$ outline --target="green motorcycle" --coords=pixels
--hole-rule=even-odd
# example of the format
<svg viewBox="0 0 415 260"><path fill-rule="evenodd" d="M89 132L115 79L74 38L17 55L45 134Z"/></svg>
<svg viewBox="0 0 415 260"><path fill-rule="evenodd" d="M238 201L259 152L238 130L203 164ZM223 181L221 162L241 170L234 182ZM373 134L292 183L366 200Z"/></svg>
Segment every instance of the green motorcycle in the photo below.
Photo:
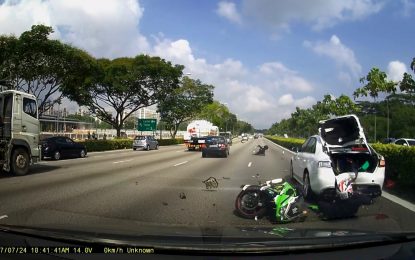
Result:
<svg viewBox="0 0 415 260"><path fill-rule="evenodd" d="M272 218L270 219L280 223L302 221L306 218L307 212L302 208L303 199L292 184L281 179L274 179L259 185L246 185L242 186L242 190L237 197L235 203L236 212L242 217L250 219L255 219L260 218L268 214Z"/></svg>

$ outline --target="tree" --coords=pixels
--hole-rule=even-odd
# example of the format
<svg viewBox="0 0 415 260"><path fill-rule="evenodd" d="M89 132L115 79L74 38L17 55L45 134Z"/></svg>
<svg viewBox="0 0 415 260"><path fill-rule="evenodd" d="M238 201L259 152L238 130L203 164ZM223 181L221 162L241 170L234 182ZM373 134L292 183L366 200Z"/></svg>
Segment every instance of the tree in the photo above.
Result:
<svg viewBox="0 0 415 260"><path fill-rule="evenodd" d="M23 32L19 38L12 36L0 36L0 79L7 80L13 89L26 92L35 95L39 101L39 114L41 115L55 104L60 104L63 97L70 93L79 93L85 83L90 78L91 72L94 68L95 60L85 52L81 50L62 43L56 40L51 40L47 38L53 31L51 27L40 25L33 25L30 31Z"/></svg>
<svg viewBox="0 0 415 260"><path fill-rule="evenodd" d="M127 118L126 119L124 123L124 128L127 129L137 129L137 118L136 118L132 116L131 116Z"/></svg>
<svg viewBox="0 0 415 260"><path fill-rule="evenodd" d="M366 77L361 78L360 81L362 84L366 84L362 87L357 89L353 94L355 98L362 96L371 96L376 103L376 99L380 93L396 93L396 85L393 81L387 80L387 76L385 72L381 71L377 68L372 68ZM376 112L375 115L375 128L374 126L375 131L374 136L375 136L374 140L376 141Z"/></svg>
<svg viewBox="0 0 415 260"><path fill-rule="evenodd" d="M233 120L234 119L226 105L222 104L221 103L217 101L213 101L213 102L203 107L201 111L197 116L199 118L208 120L221 129L226 129L231 119Z"/></svg>
<svg viewBox="0 0 415 260"><path fill-rule="evenodd" d="M336 98L331 95L325 95L323 100L322 101L317 103L316 107L312 107L316 110L320 110L320 114L324 117L330 116L331 115L336 116L340 116L350 114L354 114L358 112L359 112L359 107L347 96L342 94L340 97Z"/></svg>
<svg viewBox="0 0 415 260"><path fill-rule="evenodd" d="M253 133L254 131L254 129L252 125L244 121L242 121L238 120L236 124L236 130L235 130L238 135L242 134L243 133Z"/></svg>
<svg viewBox="0 0 415 260"><path fill-rule="evenodd" d="M140 55L133 58L118 58L113 60L103 59L98 59L98 71L94 76L94 80L87 84L81 95L74 92L70 99L77 101L79 105L84 105L88 107L90 111L103 121L113 126L117 131L117 137L120 137L122 128L125 121L128 117L141 108L150 106L155 104L166 96L170 95L179 85L182 74L183 66L179 65L174 65L158 57L151 57L147 55Z"/></svg>
<svg viewBox="0 0 415 260"><path fill-rule="evenodd" d="M412 99L412 96L415 92L415 82L410 74L405 72L399 86L401 91L404 92L408 93L411 99ZM415 59L414 57L410 65L411 70L415 72Z"/></svg>
<svg viewBox="0 0 415 260"><path fill-rule="evenodd" d="M185 121L192 119L196 115L207 105L213 102L213 86L204 84L199 80L194 80L184 76L181 86L159 103L158 111L160 112L162 119L170 130L170 133L173 139L175 138L179 125Z"/></svg>
<svg viewBox="0 0 415 260"><path fill-rule="evenodd" d="M401 82L399 83L399 87L402 92L405 92L409 94L410 98L412 98L412 96L415 92L415 81L413 80L411 75L405 72L403 76L403 78ZM412 64L411 65L412 67Z"/></svg>

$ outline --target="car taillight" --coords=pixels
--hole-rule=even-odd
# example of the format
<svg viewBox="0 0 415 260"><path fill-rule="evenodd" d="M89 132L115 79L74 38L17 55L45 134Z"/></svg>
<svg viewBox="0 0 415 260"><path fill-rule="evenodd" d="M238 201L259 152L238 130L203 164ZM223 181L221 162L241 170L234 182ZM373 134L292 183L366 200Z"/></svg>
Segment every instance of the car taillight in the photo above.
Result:
<svg viewBox="0 0 415 260"><path fill-rule="evenodd" d="M368 148L364 147L352 147L352 151L368 151Z"/></svg>
<svg viewBox="0 0 415 260"><path fill-rule="evenodd" d="M225 148L226 147L225 144L219 144L220 149L221 148Z"/></svg>
<svg viewBox="0 0 415 260"><path fill-rule="evenodd" d="M381 159L379 161L378 166L381 167L385 167L385 161L383 157L381 157Z"/></svg>

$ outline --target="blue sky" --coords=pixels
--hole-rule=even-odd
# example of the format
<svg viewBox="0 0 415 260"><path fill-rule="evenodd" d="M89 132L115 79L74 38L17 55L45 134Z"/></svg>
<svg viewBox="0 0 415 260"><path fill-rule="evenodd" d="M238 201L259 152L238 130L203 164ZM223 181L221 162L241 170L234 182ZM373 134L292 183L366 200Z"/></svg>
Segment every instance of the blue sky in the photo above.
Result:
<svg viewBox="0 0 415 260"><path fill-rule="evenodd" d="M287 0L196 1L192 0L74 0L70 1L32 0L0 1L0 33L11 33L18 34L30 28L31 24L42 23L55 27L54 37L82 48L98 57L132 56L142 53L159 56L186 66L185 73L215 86L216 99L228 105L231 111L258 128L268 128L273 123L289 116L296 106L304 108L311 106L328 93L338 96L344 94L351 95L359 85L359 79L375 66L386 72L391 79L399 81L403 73L409 71L409 65L415 54L415 28L413 24L415 13L415 0ZM68 107L77 107L68 101Z"/></svg>

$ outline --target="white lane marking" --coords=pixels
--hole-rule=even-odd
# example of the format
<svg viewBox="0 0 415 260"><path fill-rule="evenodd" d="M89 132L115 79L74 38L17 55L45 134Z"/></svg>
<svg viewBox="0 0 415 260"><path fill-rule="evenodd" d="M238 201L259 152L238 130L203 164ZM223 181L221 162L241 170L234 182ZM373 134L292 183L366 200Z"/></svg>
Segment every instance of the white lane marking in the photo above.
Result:
<svg viewBox="0 0 415 260"><path fill-rule="evenodd" d="M1 217L0 215L0 219L8 218L8 216L6 215L2 215Z"/></svg>
<svg viewBox="0 0 415 260"><path fill-rule="evenodd" d="M133 160L131 159L129 160L117 161L113 162L114 164L128 162Z"/></svg>
<svg viewBox="0 0 415 260"><path fill-rule="evenodd" d="M252 163L253 162L249 162L248 167L251 167Z"/></svg>
<svg viewBox="0 0 415 260"><path fill-rule="evenodd" d="M414 212L415 212L415 204L413 204L409 202L399 198L391 194L384 191L382 191L382 197L383 197L406 208Z"/></svg>
<svg viewBox="0 0 415 260"><path fill-rule="evenodd" d="M183 161L185 162L181 162L174 165L174 166L178 166L186 163L189 161Z"/></svg>
<svg viewBox="0 0 415 260"><path fill-rule="evenodd" d="M283 150L284 150L292 154L294 154L296 153L290 150L275 143L270 140L267 141L269 141L276 146L282 149Z"/></svg>

